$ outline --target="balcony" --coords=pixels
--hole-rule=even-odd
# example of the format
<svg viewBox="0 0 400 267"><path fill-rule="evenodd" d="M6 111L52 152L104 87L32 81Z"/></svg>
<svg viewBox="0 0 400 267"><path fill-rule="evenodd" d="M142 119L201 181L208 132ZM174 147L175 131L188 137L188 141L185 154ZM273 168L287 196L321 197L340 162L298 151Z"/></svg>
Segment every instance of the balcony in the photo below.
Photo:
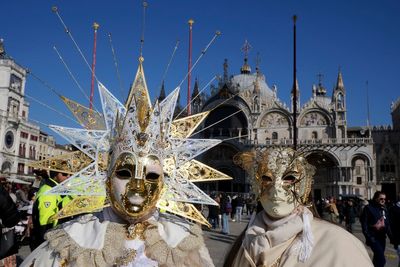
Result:
<svg viewBox="0 0 400 267"><path fill-rule="evenodd" d="M214 129L207 129L203 134L203 138L208 138L223 139L235 141L241 143L245 145L249 145L284 146L289 146L293 145L293 140L288 138L272 139L261 140L260 138L254 140L254 132L250 138L246 129L238 128L216 128ZM298 146L307 146L311 145L316 146L365 146L369 144L373 144L373 138L319 138L321 139L315 138L317 139L298 139Z"/></svg>
<svg viewBox="0 0 400 267"><path fill-rule="evenodd" d="M365 146L369 144L373 144L372 138L339 138L341 139L333 138L326 138L322 139L298 139L298 146ZM280 145L278 146L289 146L293 144L293 139L267 139L263 142L258 139L258 145L274 146ZM251 144L256 144L255 140L246 140L245 143L250 145Z"/></svg>

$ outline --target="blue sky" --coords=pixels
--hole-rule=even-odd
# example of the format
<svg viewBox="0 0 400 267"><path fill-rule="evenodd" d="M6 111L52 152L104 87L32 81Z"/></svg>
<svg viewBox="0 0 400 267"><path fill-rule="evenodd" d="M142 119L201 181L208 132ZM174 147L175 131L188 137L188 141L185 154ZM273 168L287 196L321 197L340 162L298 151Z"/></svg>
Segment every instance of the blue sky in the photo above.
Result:
<svg viewBox="0 0 400 267"><path fill-rule="evenodd" d="M340 67L342 71L347 94L348 126L367 125L366 80L369 88L371 121L373 125L391 124L390 104L399 97L400 29L400 1L394 0L373 1L369 0L357 1L353 0L319 1L304 0L282 1L257 0L249 1L220 1L214 0L190 1L176 0L150 1L146 16L144 53L146 78L152 98L158 96L161 79L178 38L180 44L165 81L168 93L180 83L187 70L188 32L187 20L192 17L195 21L193 31L193 62L197 58L218 29L223 33L213 44L192 73L192 78L197 77L202 88L215 74L222 74L223 59L228 58L230 74L237 74L243 62L242 45L247 38L252 47L248 57L254 71L257 52L261 59L260 67L270 87L274 84L278 87L278 97L289 104L292 81L292 16L297 13L297 48L298 76L302 105L310 98L312 85L318 82L317 74L323 74L323 84L331 94ZM142 1L117 1L93 0L77 1L54 0L26 1L2 1L0 21L0 38L4 38L7 53L19 63L53 86L65 96L87 105L87 101L73 81L53 49L55 44L81 85L88 94L90 90L90 72L76 50L55 14L51 13L51 6L57 5L62 17L90 63L93 40L92 22L96 21L101 25L98 33L96 74L101 82L119 98L122 98L107 34L111 32L122 79L125 98L136 71L142 20ZM67 114L67 110L59 99L41 84L31 77L27 81L26 93ZM30 99L30 118L46 123L77 126ZM186 81L181 99L182 103L186 100ZM96 91L95 100L98 107L99 97Z"/></svg>

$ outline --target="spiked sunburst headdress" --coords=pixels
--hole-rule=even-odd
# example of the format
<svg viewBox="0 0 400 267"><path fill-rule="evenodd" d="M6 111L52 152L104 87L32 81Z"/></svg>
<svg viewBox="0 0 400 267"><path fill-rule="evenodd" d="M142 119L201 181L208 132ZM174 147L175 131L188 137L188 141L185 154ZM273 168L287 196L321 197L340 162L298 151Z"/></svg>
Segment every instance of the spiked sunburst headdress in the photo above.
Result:
<svg viewBox="0 0 400 267"><path fill-rule="evenodd" d="M198 155L221 142L221 140L207 139L193 139L189 138L195 129L207 116L208 111L176 120L172 120L179 93L179 87L174 90L163 101L152 106L147 87L143 67L143 60L141 56L135 79L125 105L119 101L99 81L98 85L103 114L98 113L66 98L62 99L85 129L69 128L52 125L51 128L80 150L61 157L65 161L71 161L78 156L83 159L79 168L73 170L73 175L67 180L50 190L48 194L72 195L77 196L62 212L61 216L68 216L79 213L89 212L101 208L106 195L105 183L108 175L108 169L119 154L125 151L137 153L155 154L162 162L165 175L163 193L157 204L159 208L207 225L207 221L192 204L218 205L215 201L198 188L193 182L232 179L232 178L194 159ZM35 167L45 167L47 163L43 161L35 164Z"/></svg>

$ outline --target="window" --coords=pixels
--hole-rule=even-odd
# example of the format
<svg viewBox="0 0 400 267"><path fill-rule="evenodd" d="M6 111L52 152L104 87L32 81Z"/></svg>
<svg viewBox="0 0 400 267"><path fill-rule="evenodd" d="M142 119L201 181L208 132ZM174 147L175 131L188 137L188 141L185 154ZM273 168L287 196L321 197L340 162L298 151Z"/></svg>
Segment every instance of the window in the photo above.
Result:
<svg viewBox="0 0 400 267"><path fill-rule="evenodd" d="M387 157L385 157L382 161L381 165L380 166L380 171L382 172L386 172L395 173L396 170L394 162L391 158Z"/></svg>
<svg viewBox="0 0 400 267"><path fill-rule="evenodd" d="M36 151L36 150L35 146L30 146L29 153L29 158L31 159L35 159Z"/></svg>
<svg viewBox="0 0 400 267"><path fill-rule="evenodd" d="M10 88L14 90L19 92L21 89L22 83L22 79L15 75L16 74L11 74L10 79Z"/></svg>
<svg viewBox="0 0 400 267"><path fill-rule="evenodd" d="M22 138L27 139L28 137L28 133L21 131L20 135L21 137Z"/></svg>
<svg viewBox="0 0 400 267"><path fill-rule="evenodd" d="M361 173L361 166L355 166L355 173L356 175L360 175Z"/></svg>
<svg viewBox="0 0 400 267"><path fill-rule="evenodd" d="M18 171L17 169L18 174L24 174L24 167L25 167L23 163L18 163Z"/></svg>
<svg viewBox="0 0 400 267"><path fill-rule="evenodd" d="M277 140L278 138L278 133L277 132L273 132L272 134L272 138L273 140Z"/></svg>
<svg viewBox="0 0 400 267"><path fill-rule="evenodd" d="M32 134L30 139L33 141L37 141L38 139L38 137L34 135L33 136Z"/></svg>
<svg viewBox="0 0 400 267"><path fill-rule="evenodd" d="M357 184L362 184L362 177L357 177Z"/></svg>
<svg viewBox="0 0 400 267"><path fill-rule="evenodd" d="M337 109L341 110L342 109L344 108L343 97L343 95L339 93L337 96Z"/></svg>
<svg viewBox="0 0 400 267"><path fill-rule="evenodd" d="M25 144L22 144L22 142L19 146L19 156L24 157L25 155Z"/></svg>
<svg viewBox="0 0 400 267"><path fill-rule="evenodd" d="M25 118L26 116L26 111L22 111L22 117Z"/></svg>

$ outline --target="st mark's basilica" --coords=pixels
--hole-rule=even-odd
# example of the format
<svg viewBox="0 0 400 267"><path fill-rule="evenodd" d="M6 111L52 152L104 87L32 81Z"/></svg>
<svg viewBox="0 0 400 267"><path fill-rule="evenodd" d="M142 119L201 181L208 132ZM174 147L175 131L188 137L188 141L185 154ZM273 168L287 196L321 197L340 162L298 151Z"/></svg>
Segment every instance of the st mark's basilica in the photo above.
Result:
<svg viewBox="0 0 400 267"><path fill-rule="evenodd" d="M298 103L297 110L298 140L299 146L307 151L307 158L317 169L312 193L315 199L329 196L356 195L370 199L376 190L384 190L394 199L399 191L399 168L400 164L399 149L399 122L394 119L400 115L399 103L392 104L392 114L394 127L389 126L373 127L348 127L346 96L347 92L343 73L339 70L334 88L330 91L320 82L312 87L312 98L300 104L301 90L296 82ZM200 92L197 81L192 96L193 100L191 108L193 113L212 110L203 126L201 137L220 138L225 140L222 144L210 150L202 156L202 160L221 171L233 177L234 181L223 181L206 184L204 189L208 191L249 192L250 188L245 172L233 163L232 157L238 152L256 147L293 146L293 88L291 94L291 103L287 104L280 100L276 86L269 86L265 76L258 67L253 68L249 64L246 54L239 73L231 75L227 59L223 64L223 74L209 97L194 97Z"/></svg>

